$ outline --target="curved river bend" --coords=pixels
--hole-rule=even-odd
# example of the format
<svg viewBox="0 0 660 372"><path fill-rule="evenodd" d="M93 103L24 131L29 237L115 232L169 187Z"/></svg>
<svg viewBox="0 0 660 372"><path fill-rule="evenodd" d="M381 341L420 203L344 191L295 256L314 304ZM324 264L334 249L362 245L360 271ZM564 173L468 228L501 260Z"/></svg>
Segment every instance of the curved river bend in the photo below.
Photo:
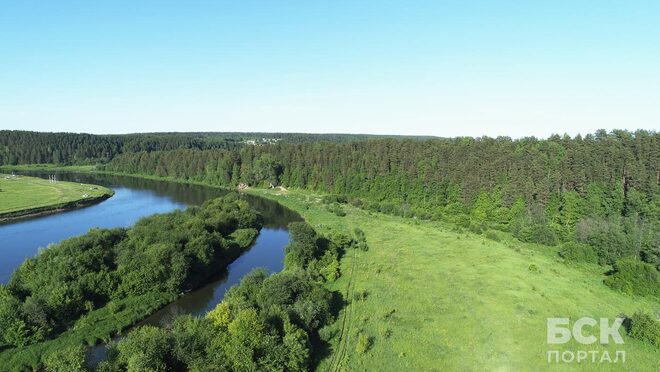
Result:
<svg viewBox="0 0 660 372"><path fill-rule="evenodd" d="M204 201L226 194L225 190L210 187L151 180L122 176L69 173L58 173L58 180L97 184L112 188L115 192L114 196L98 204L81 209L0 225L0 283L7 283L13 271L26 259L34 256L48 245L86 232L92 227L129 227L142 217L158 213L165 213L191 205L201 205ZM272 272L280 271L283 267L284 249L290 238L286 226L291 222L300 220L299 215L275 202L254 196L243 195L250 204L264 216L264 226L253 246L225 269L219 271L216 280L201 288L186 294L140 323L145 324L161 325L169 323L174 316L184 314L203 315L221 301L227 289L240 281L243 276L253 269L260 267ZM92 359L101 359L105 349L101 346L92 350ZM30 176L48 177L46 173L30 172Z"/></svg>

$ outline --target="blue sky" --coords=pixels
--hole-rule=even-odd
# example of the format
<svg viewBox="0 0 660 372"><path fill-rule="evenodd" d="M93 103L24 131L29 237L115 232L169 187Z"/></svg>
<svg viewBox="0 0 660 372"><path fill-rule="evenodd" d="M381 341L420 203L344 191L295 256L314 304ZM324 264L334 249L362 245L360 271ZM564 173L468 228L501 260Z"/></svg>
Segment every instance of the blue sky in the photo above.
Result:
<svg viewBox="0 0 660 372"><path fill-rule="evenodd" d="M0 129L113 133L168 131L262 131L494 136L547 136L552 133L588 133L600 129L658 129L660 120L660 1L341 1L117 1L0 1Z"/></svg>

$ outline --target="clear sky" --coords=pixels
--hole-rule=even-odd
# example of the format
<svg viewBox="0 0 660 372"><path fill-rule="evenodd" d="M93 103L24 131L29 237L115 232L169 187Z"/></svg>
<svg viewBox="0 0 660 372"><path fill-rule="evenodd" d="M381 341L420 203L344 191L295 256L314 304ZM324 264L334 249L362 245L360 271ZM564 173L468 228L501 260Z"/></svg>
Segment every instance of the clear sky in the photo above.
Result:
<svg viewBox="0 0 660 372"><path fill-rule="evenodd" d="M202 1L0 0L0 129L110 133L166 131L263 131L495 136L514 136L589 133L599 129L660 129L660 1L496 1L419 1L355 0L309 1L263 0Z"/></svg>

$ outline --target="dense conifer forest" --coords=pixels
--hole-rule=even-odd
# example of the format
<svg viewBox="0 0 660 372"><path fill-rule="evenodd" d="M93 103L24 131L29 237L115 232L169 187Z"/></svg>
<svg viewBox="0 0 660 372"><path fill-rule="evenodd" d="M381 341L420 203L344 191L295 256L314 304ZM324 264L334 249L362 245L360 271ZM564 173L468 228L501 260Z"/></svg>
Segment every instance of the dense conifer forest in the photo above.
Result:
<svg viewBox="0 0 660 372"><path fill-rule="evenodd" d="M179 178L229 186L241 183L256 186L270 185L309 189L347 197L366 208L420 218L449 219L479 229L482 223L510 230L523 240L551 244L572 241L583 243L603 239L600 234L610 234L606 248L599 244L598 261L609 263L630 253L641 253L647 262L658 265L657 226L660 214L658 183L660 179L660 147L657 133L642 131L631 133L623 131L603 132L576 138L555 136L545 140L530 138L515 140L507 138L464 138L418 141L389 139L344 143L316 143L245 146L238 150L183 150L122 154L104 166L104 170Z"/></svg>
<svg viewBox="0 0 660 372"><path fill-rule="evenodd" d="M162 151L178 149L235 149L245 144L258 145L280 143L305 143L321 141L340 143L341 142L358 141L376 138L389 138L394 136L363 135L357 134L315 134L293 133L242 133L238 132L218 133L153 133L114 135L95 135L80 133L52 133L6 130L0 130L0 165L37 164L47 163L68 165L73 164L92 164L106 162L123 153ZM409 138L422 139L426 137L414 137Z"/></svg>

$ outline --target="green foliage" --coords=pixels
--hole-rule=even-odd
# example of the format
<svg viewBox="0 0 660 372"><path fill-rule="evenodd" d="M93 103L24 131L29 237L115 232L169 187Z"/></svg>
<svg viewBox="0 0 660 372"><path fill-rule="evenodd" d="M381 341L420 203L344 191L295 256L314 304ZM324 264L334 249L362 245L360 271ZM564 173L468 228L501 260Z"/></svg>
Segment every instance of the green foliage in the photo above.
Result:
<svg viewBox="0 0 660 372"><path fill-rule="evenodd" d="M125 340L119 343L119 356L108 364L108 368L130 369L130 363L141 369L159 370L164 365L176 370L205 370L212 367L221 370L279 370L302 371L308 370L313 349L310 339L316 337L317 331L335 319L331 309L332 295L321 282L312 278L324 278L317 270L327 268L326 263L336 263L338 248L334 243L319 237L311 227L304 223L295 223L290 226L291 240L287 256L297 255L307 257L306 261L292 261L294 266L269 276L264 270L256 270L244 276L240 283L229 290L222 301L203 318L183 317L176 319L170 331L162 330L157 335L155 330L142 328L138 336L128 335L133 341L124 346ZM145 352L140 353L136 347L139 341L148 345ZM334 234L337 240L345 243L346 239ZM161 338L160 342L153 342L156 335Z"/></svg>
<svg viewBox="0 0 660 372"><path fill-rule="evenodd" d="M344 195L324 195L321 200L323 204L333 204L338 203L345 204L349 202L348 198Z"/></svg>
<svg viewBox="0 0 660 372"><path fill-rule="evenodd" d="M598 257L591 246L586 244L579 243L573 242L563 243L559 251L559 255L568 261L579 262L598 263Z"/></svg>
<svg viewBox="0 0 660 372"><path fill-rule="evenodd" d="M258 235L259 231L254 228L247 228L245 229L238 229L229 235L229 238L235 243L242 249L248 248L254 241Z"/></svg>
<svg viewBox="0 0 660 372"><path fill-rule="evenodd" d="M363 354L369 351L373 345L373 338L361 332L358 336L355 348L356 352L360 354Z"/></svg>
<svg viewBox="0 0 660 372"><path fill-rule="evenodd" d="M356 238L357 244L357 248L358 248L363 251L368 251L368 248L369 249L364 231L359 228L355 227L354 232Z"/></svg>
<svg viewBox="0 0 660 372"><path fill-rule="evenodd" d="M553 246L557 244L558 240L554 231L548 226L544 224L538 224L530 226L521 232L521 240L528 242L532 242L541 244L546 245Z"/></svg>
<svg viewBox="0 0 660 372"><path fill-rule="evenodd" d="M307 371L310 358L310 350L311 346L309 341L309 337L307 333L290 322L285 321L284 326L284 330L285 334L282 341L284 349L287 350L287 355L285 365L286 369L290 371Z"/></svg>
<svg viewBox="0 0 660 372"><path fill-rule="evenodd" d="M226 302L222 302L207 314L205 318L209 319L214 326L222 330L226 330L228 327L231 320L231 313L228 305Z"/></svg>
<svg viewBox="0 0 660 372"><path fill-rule="evenodd" d="M86 349L81 345L71 347L66 347L47 355L44 360L44 369L48 372L70 372L87 371L87 366L85 357Z"/></svg>
<svg viewBox="0 0 660 372"><path fill-rule="evenodd" d="M632 316L630 320L629 335L634 338L647 342L660 349L660 322L649 314L644 312L637 312Z"/></svg>
<svg viewBox="0 0 660 372"><path fill-rule="evenodd" d="M340 217L344 217L346 214L346 213L339 204L335 203L328 205L327 210L332 213Z"/></svg>
<svg viewBox="0 0 660 372"><path fill-rule="evenodd" d="M119 366L128 371L168 371L174 364L174 359L172 353L173 338L170 333L163 329L151 326L144 326L128 334L117 346L118 351L117 362Z"/></svg>
<svg viewBox="0 0 660 372"><path fill-rule="evenodd" d="M92 229L88 234L66 240L43 251L37 257L26 260L14 273L7 287L0 286L0 344L16 347L31 345L27 347L5 350L1 355L24 365L39 366L41 355L51 355L54 348L79 345L83 343L93 344L102 339L106 339L152 313L183 291L201 285L221 267L225 266L253 241L261 224L261 217L243 201L231 195L185 211L152 216L140 220L130 229Z"/></svg>
<svg viewBox="0 0 660 372"><path fill-rule="evenodd" d="M656 268L648 264L633 258L628 258L614 262L612 274L604 280L605 284L616 290L629 294L635 294L643 296L660 296L660 274Z"/></svg>
<svg viewBox="0 0 660 372"><path fill-rule="evenodd" d="M498 242L502 241L501 240L499 236L496 232L492 230L488 230L484 235L487 239Z"/></svg>
<svg viewBox="0 0 660 372"><path fill-rule="evenodd" d="M290 242L286 248L287 257L290 253L296 260L290 260L300 267L305 267L308 263L319 255L317 247L317 241L318 237L315 231L307 224L303 222L292 222L288 227L291 238Z"/></svg>
<svg viewBox="0 0 660 372"><path fill-rule="evenodd" d="M576 238L578 242L588 244L594 248L601 264L612 264L617 260L624 257L636 255L634 249L627 244L627 238L622 226L618 217L611 217L607 218L586 218L580 221L576 228Z"/></svg>
<svg viewBox="0 0 660 372"><path fill-rule="evenodd" d="M235 148L239 146L230 134L224 137L209 138L198 134L159 134L98 135L70 133L48 133L2 130L0 134L0 149L10 146L14 151L7 154L0 152L0 164L38 164L42 163L63 164L93 164L99 162L105 162L122 153L132 153L144 151L151 151L181 149L200 149Z"/></svg>
<svg viewBox="0 0 660 372"><path fill-rule="evenodd" d="M594 247L601 264L611 264L617 259L631 255L640 255L648 262L660 267L660 255L657 244L645 244L653 239L639 240L640 236L659 230L657 224L660 217L660 195L657 184L658 133L640 130L633 133L623 131L603 132L576 138L554 136L547 139L472 138L438 139L423 142L391 138L351 143L344 141L372 138L361 136L329 136L342 139L332 143L312 143L328 136L271 134L262 138L278 138L285 141L277 144L245 133L102 136L5 131L17 153L0 154L0 163L16 163L52 161L56 158L63 162L78 162L93 159L113 160L103 166L104 170L182 179L231 186L243 182L253 185L282 185L311 189L328 194L322 199L337 216L346 213L336 205L355 201L365 209L400 216L443 219L469 227L464 221L470 219L481 226L472 228L477 232L485 227L510 230L520 240L548 245L576 240ZM634 226L621 220L621 216L638 218L647 232L641 233ZM244 141L249 138L264 146L246 146Z"/></svg>

